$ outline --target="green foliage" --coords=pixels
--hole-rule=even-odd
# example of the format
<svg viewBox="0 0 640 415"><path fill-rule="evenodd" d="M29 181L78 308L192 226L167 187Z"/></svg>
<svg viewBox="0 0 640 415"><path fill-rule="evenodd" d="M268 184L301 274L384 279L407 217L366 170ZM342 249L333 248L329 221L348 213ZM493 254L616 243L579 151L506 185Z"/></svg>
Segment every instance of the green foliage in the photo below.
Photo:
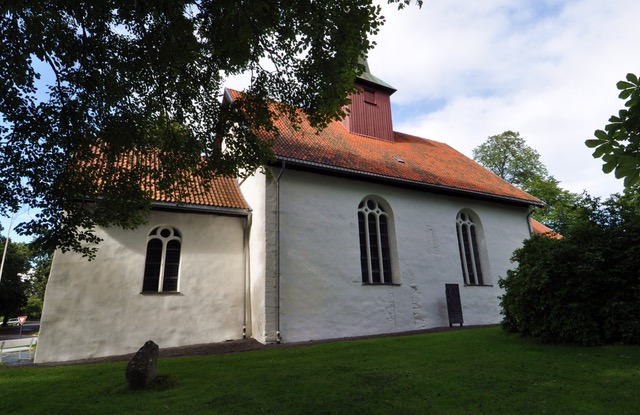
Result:
<svg viewBox="0 0 640 415"><path fill-rule="evenodd" d="M635 74L629 73L626 77L626 81L619 81L616 86L620 91L619 98L625 100L625 108L621 109L618 114L610 117L609 122L603 130L596 130L594 134L596 138L587 140L585 144L590 148L594 148L593 157L602 159L604 163L602 170L606 173L614 172L616 179L624 178L624 187L630 187L640 182L640 82Z"/></svg>
<svg viewBox="0 0 640 415"><path fill-rule="evenodd" d="M545 206L535 210L532 217L558 233L561 227L569 218L574 207L580 200L580 195L569 191L560 187L559 182L552 176L533 178L526 186L524 190L538 198L544 202Z"/></svg>
<svg viewBox="0 0 640 415"><path fill-rule="evenodd" d="M9 242L2 274L0 282L0 315L4 315L3 326L9 318L16 317L26 304L27 300L27 295L26 293L29 283L22 277L26 275L30 268L31 251L28 245L23 243L19 243ZM0 256L4 248L6 238L0 236Z"/></svg>
<svg viewBox="0 0 640 415"><path fill-rule="evenodd" d="M0 378L0 389L7 391L0 404L3 414L166 414L342 414L347 415L372 414L510 414L630 414L637 414L637 393L640 383L638 373L639 347L616 346L597 348L548 346L505 335L500 329L492 328L320 344L295 348L280 348L218 356L160 359L158 363L158 375L163 382L152 389L134 393L127 390L123 374L127 362L53 367L29 367L3 369Z"/></svg>
<svg viewBox="0 0 640 415"><path fill-rule="evenodd" d="M574 210L571 221L564 223L561 232L564 238L559 240L536 236L526 241L522 248L515 251L513 259L518 265L517 269L508 271L506 279L500 279L499 284L506 292L500 299L504 317L502 326L509 331L551 343L574 343L588 345L621 342L631 344L640 344L640 275L637 271L640 267L640 207L637 188L622 196L616 195L604 202L585 196Z"/></svg>
<svg viewBox="0 0 640 415"><path fill-rule="evenodd" d="M353 90L355 77L365 68L358 62L374 45L367 39L376 33L383 22L380 8L370 0L348 0L335 2L289 0L261 1L207 0L199 1L58 0L47 2L1 2L0 13L0 215L22 206L40 209L36 218L15 228L21 234L36 236L36 242L47 249L59 247L89 254L95 251L86 244L100 242L94 231L96 225L130 228L144 223L151 197L139 188L140 180L149 177L161 185L161 190L182 195L188 190L179 184L194 175L207 181L215 176L239 176L250 173L271 159L270 143L258 140L254 131L275 129L272 120L274 107L267 104L270 99L281 103L279 109L294 118L293 107L302 109L315 127L323 127L333 118L343 116L348 95ZM219 102L225 77L250 72L252 81L244 96L229 106ZM138 155L161 154L158 166L121 167L112 162L131 152ZM90 165L95 145L104 145L110 162L107 167ZM410 0L389 0L403 8ZM76 167L79 162L86 166L81 170Z"/></svg>
<svg viewBox="0 0 640 415"><path fill-rule="evenodd" d="M518 132L506 131L501 134L488 137L487 141L472 150L473 154L473 159L497 175L510 183L523 188L531 181L548 175L546 167L541 163L539 152L526 145L525 141Z"/></svg>
<svg viewBox="0 0 640 415"><path fill-rule="evenodd" d="M44 297L53 258L53 254L49 253L44 253L31 258L32 266L33 266L29 275L28 286L26 290L27 299L26 308L26 313L29 317L29 319L39 319L41 315L44 302Z"/></svg>
<svg viewBox="0 0 640 415"><path fill-rule="evenodd" d="M500 177L543 201L545 206L535 210L532 217L548 226L555 231L559 231L558 226L571 208L579 199L579 195L560 188L558 180L548 173L546 166L541 162L539 153L534 149L528 146L518 132L506 131L501 134L492 136L479 146L473 149L473 159Z"/></svg>

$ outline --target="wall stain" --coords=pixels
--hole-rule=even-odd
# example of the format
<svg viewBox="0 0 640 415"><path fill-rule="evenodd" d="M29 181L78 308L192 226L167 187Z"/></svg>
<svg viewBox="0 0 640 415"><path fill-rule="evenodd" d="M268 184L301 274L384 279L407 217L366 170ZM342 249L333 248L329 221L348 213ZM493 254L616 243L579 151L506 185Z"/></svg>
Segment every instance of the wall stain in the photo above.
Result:
<svg viewBox="0 0 640 415"><path fill-rule="evenodd" d="M414 325L417 329L427 328L427 324L421 309L421 293L414 274L411 270L405 271L405 276L410 282L411 293L412 309Z"/></svg>
<svg viewBox="0 0 640 415"><path fill-rule="evenodd" d="M385 309L387 313L387 319L391 325L392 329L395 329L397 326L396 322L395 303L394 293L393 286L387 286L387 298L386 305Z"/></svg>
<svg viewBox="0 0 640 415"><path fill-rule="evenodd" d="M440 255L439 242L435 231L433 227L427 224L425 234L426 240L425 247L427 255Z"/></svg>

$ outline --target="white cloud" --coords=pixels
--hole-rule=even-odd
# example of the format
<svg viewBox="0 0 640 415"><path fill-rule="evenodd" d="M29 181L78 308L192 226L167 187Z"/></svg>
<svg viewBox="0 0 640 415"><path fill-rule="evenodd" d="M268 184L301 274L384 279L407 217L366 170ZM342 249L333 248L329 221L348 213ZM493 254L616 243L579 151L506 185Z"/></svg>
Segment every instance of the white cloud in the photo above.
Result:
<svg viewBox="0 0 640 415"><path fill-rule="evenodd" d="M422 9L412 7L399 12L392 6L383 6L387 22L376 38L378 45L370 54L369 61L372 72L399 90L393 96L395 129L445 142L467 155L490 135L509 130L519 131L529 144L540 153L551 174L560 180L562 186L576 192L586 189L594 195L605 196L622 190L621 182L601 172L601 162L593 159L583 141L592 137L594 130L604 127L609 117L622 107L622 101L618 100L615 84L629 72L640 73L640 56L637 52L640 30L632 17L640 14L640 2L629 0L606 2L599 0L529 2L525 0L490 0L479 2L447 0L426 0Z"/></svg>

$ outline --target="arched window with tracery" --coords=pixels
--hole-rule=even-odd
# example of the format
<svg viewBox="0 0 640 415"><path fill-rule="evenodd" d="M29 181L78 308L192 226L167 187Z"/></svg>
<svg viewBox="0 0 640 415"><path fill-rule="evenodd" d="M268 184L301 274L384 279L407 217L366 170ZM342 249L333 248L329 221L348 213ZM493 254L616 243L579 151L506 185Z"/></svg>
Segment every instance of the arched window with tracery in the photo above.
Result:
<svg viewBox="0 0 640 415"><path fill-rule="evenodd" d="M456 220L457 235L462 268L464 279L466 285L486 285L483 273L483 269L480 252L481 234L482 230L469 212L463 210L458 213Z"/></svg>
<svg viewBox="0 0 640 415"><path fill-rule="evenodd" d="M393 284L392 261L392 255L390 241L390 233L392 222L388 212L383 205L373 198L366 198L358 205L358 218L362 280L364 284Z"/></svg>
<svg viewBox="0 0 640 415"><path fill-rule="evenodd" d="M178 291L178 280L182 237L180 231L175 228L167 226L158 226L150 232L147 239L147 243L143 287L142 292L174 292Z"/></svg>

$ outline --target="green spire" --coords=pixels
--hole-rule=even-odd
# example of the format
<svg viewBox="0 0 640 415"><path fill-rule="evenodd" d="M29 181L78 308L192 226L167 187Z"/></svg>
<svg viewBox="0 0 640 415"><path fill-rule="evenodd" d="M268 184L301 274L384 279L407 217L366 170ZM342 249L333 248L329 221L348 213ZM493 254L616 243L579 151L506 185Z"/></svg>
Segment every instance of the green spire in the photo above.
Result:
<svg viewBox="0 0 640 415"><path fill-rule="evenodd" d="M366 58L362 57L359 62L362 66L363 64L366 70L358 76L357 79L366 83L371 84L385 90L391 94L397 91L395 88L373 75L371 73L369 67L368 62Z"/></svg>

